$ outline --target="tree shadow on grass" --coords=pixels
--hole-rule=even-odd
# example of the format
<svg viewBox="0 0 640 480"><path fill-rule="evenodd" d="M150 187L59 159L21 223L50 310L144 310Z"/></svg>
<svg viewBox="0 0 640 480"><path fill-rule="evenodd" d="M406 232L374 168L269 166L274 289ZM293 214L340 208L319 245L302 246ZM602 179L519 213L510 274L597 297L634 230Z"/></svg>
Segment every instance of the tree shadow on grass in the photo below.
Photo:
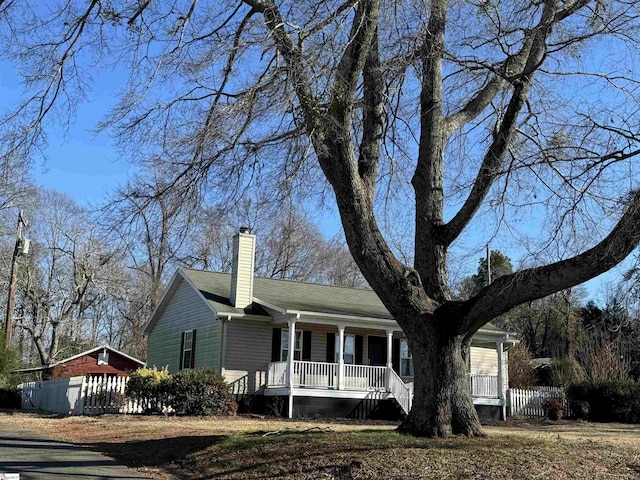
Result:
<svg viewBox="0 0 640 480"><path fill-rule="evenodd" d="M213 435L209 436L181 436L158 439L135 441L129 441L121 443L112 443L108 442L88 444L83 445L88 449L100 452L115 459L120 463L132 468L149 467L158 467L180 461L191 454L220 443L229 437L222 435Z"/></svg>
<svg viewBox="0 0 640 480"><path fill-rule="evenodd" d="M181 436L159 439L113 443L109 442L86 444L86 448L100 452L131 468L151 467L158 468L182 478L201 478L202 473L212 467L205 478L239 478L252 475L285 476L309 475L313 478L328 475L332 478L351 478L351 472L358 469L359 459L364 459L371 450L386 451L408 448L428 449L433 448L456 450L463 447L455 442L435 442L403 436L389 438L391 432L373 429L363 431L354 436L352 432L327 432L291 430L286 429L280 432L253 431L237 435ZM218 447L213 453L204 452L211 447ZM326 441L320 440L326 435L332 435Z"/></svg>

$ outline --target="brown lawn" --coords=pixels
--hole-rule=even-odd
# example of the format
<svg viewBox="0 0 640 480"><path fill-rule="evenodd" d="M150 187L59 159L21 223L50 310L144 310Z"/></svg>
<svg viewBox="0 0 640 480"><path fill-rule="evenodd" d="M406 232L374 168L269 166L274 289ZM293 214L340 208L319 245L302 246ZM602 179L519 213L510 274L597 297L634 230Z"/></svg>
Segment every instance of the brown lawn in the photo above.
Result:
<svg viewBox="0 0 640 480"><path fill-rule="evenodd" d="M531 422L512 420L505 424L487 427L488 437L471 439L460 437L443 440L414 438L396 434L392 424L312 421L308 422L238 416L230 418L190 418L107 415L99 417L79 417L53 418L20 413L16 414L0 414L0 427L26 428L59 440L84 444L156 479L198 479L211 478L234 479L257 478L324 479L633 479L640 479L640 425L596 424L581 422Z"/></svg>

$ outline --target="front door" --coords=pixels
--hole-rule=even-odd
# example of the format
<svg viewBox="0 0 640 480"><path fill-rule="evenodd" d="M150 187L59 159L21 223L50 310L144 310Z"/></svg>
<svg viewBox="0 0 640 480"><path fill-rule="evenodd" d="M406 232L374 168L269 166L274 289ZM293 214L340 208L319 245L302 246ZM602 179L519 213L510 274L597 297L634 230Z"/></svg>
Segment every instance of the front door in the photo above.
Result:
<svg viewBox="0 0 640 480"><path fill-rule="evenodd" d="M386 337L368 336L368 353L369 365L374 366L385 366L387 363L387 341Z"/></svg>

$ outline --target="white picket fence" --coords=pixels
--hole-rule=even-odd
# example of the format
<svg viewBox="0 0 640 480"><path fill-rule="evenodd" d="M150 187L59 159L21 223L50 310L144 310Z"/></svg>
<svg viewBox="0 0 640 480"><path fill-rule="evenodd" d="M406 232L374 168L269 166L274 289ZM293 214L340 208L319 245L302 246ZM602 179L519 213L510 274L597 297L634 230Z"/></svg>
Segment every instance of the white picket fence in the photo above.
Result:
<svg viewBox="0 0 640 480"><path fill-rule="evenodd" d="M151 406L149 400L127 399L124 393L129 377L119 377L103 378L78 376L64 379L24 383L20 385L23 409L35 409L53 413L58 413L68 415L96 415L110 413L143 413ZM169 411L165 402L153 400L160 411Z"/></svg>
<svg viewBox="0 0 640 480"><path fill-rule="evenodd" d="M520 416L532 418L545 418L545 411L541 404L545 399L553 399L562 400L564 407L564 416L570 415L568 401L563 389L555 387L545 387L541 386L526 390L511 388L508 391L508 404L511 416Z"/></svg>

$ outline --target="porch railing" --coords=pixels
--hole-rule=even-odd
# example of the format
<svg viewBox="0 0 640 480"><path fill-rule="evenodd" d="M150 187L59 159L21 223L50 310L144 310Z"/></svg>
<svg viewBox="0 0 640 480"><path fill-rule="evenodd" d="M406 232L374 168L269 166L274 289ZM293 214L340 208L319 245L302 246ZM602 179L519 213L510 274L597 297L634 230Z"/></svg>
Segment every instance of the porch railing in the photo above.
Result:
<svg viewBox="0 0 640 480"><path fill-rule="evenodd" d="M322 388L337 388L337 374L338 364L331 363L304 361L294 361L294 366L293 370L294 374L293 383L296 386Z"/></svg>
<svg viewBox="0 0 640 480"><path fill-rule="evenodd" d="M338 389L338 363L333 363L302 361L293 361L293 385L297 387L323 388ZM345 390L362 390L369 391L374 390L381 391L385 390L386 367L359 365L344 365L344 373L343 386ZM287 361L269 363L268 371L268 387L284 387L287 383Z"/></svg>
<svg viewBox="0 0 640 480"><path fill-rule="evenodd" d="M478 374L470 374L470 381L472 396L477 397L496 398L500 397L498 390L498 375Z"/></svg>
<svg viewBox="0 0 640 480"><path fill-rule="evenodd" d="M371 366L346 364L344 367L344 388L348 390L373 390L378 391L385 390L386 367L378 366Z"/></svg>
<svg viewBox="0 0 640 480"><path fill-rule="evenodd" d="M302 361L293 361L293 386L300 387L338 389L338 363L333 363ZM344 364L343 389L348 390L371 391L385 391L387 386L386 382L387 368L382 366L372 366ZM469 379L473 397L500 398L498 390L498 379L497 375L479 374L470 374ZM268 387L285 387L287 378L287 361L269 363L268 371ZM391 374L389 388L393 393L404 396L403 390L399 387L394 388L393 382L397 375Z"/></svg>

